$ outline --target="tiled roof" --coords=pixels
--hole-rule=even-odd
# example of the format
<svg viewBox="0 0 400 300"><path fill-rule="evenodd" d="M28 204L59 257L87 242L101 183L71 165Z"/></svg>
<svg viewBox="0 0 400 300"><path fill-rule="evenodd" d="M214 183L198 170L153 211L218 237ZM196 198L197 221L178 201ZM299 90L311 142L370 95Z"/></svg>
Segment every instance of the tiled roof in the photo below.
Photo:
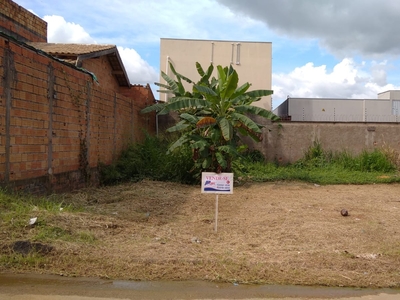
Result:
<svg viewBox="0 0 400 300"><path fill-rule="evenodd" d="M107 56L108 59L113 70L113 74L119 83L120 86L130 86L130 84L125 68L119 55L117 47L114 45L83 44L74 44L52 43L41 43L29 42L28 45L47 53L64 61L72 64L80 68L82 60L103 56Z"/></svg>
<svg viewBox="0 0 400 300"><path fill-rule="evenodd" d="M75 44L53 43L41 43L29 42L28 44L34 47L50 54L57 55L66 55L77 56L85 54L95 53L99 51L110 50L117 47L114 45L109 45L87 44Z"/></svg>

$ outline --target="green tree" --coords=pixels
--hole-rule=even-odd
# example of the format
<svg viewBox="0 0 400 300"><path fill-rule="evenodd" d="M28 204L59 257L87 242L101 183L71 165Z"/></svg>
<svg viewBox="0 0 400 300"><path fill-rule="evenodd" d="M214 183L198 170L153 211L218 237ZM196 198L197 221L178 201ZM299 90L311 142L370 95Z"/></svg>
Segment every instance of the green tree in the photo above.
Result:
<svg viewBox="0 0 400 300"><path fill-rule="evenodd" d="M169 113L173 111L178 113L179 121L173 126L167 129L168 132L180 132L180 137L169 147L169 151L174 151L185 145L189 145L192 150L195 168L202 171L223 172L230 172L232 160L240 155L240 150L246 147L241 141L241 136L249 136L254 140L259 142L262 138L262 125L256 123L250 116L260 116L275 121L280 119L268 110L251 105L262 97L270 95L274 92L270 90L259 90L247 91L252 84L248 83L238 86L239 76L232 66L227 67L217 66L218 78L212 77L214 67L211 63L206 72L198 62L196 67L201 79L196 83L177 72L171 63L170 68L176 79L173 79L163 72L161 74L167 84L155 83L162 88L161 92L169 93L173 96L165 103L159 103L143 109L141 113L145 113L156 110L160 115ZM192 91L186 91L182 81L192 84Z"/></svg>

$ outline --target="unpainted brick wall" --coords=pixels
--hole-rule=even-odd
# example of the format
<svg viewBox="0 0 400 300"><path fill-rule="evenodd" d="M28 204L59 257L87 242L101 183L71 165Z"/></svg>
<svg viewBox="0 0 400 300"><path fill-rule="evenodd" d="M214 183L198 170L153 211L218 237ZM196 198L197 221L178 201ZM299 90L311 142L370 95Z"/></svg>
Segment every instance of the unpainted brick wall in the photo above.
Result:
<svg viewBox="0 0 400 300"><path fill-rule="evenodd" d="M134 137L133 135L134 142L140 142L145 138L146 132L151 134L157 131L157 120L155 112L143 114L139 111L147 106L155 104L155 99L153 94L149 85L144 86L140 85L133 85L128 89L125 88L120 90L123 95L134 99L133 106L133 119Z"/></svg>
<svg viewBox="0 0 400 300"><path fill-rule="evenodd" d="M113 71L107 56L102 56L97 58L91 59L87 59L82 61L82 68L88 70L96 75L96 79L97 78L101 87L105 89L111 90L118 91L120 87L115 77L112 73Z"/></svg>
<svg viewBox="0 0 400 300"><path fill-rule="evenodd" d="M28 41L33 42L47 42L47 23L43 20L17 4L10 0L0 0L0 30L9 35L19 40L26 42Z"/></svg>
<svg viewBox="0 0 400 300"><path fill-rule="evenodd" d="M42 193L69 191L83 187L89 184L98 184L97 168L99 163L110 164L130 142L138 141L137 134L143 128L151 132L155 127L153 123L139 125L135 119L146 103L155 101L147 87L139 86L124 90L125 96L117 91L105 88L95 82L91 75L36 51L35 49L5 37L0 35L0 159L0 179L3 185L31 192Z"/></svg>

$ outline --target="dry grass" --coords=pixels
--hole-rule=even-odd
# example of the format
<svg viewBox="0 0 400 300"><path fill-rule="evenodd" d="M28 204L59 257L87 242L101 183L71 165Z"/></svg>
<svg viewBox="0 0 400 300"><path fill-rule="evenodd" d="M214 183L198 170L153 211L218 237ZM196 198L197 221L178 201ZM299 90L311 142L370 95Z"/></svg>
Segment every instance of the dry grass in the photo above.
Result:
<svg viewBox="0 0 400 300"><path fill-rule="evenodd" d="M268 183L248 184L234 188L234 195L219 195L219 212L218 233L214 232L215 194L200 194L200 188L170 183L143 181L143 182L99 189L91 189L64 196L66 202L86 207L86 213L61 213L50 218L48 222L71 232L86 231L96 237L96 243L54 242L55 249L44 262L36 265L18 266L19 270L70 275L142 280L187 280L191 279L251 283L301 284L306 285L400 287L400 185L353 185L319 186L302 183ZM350 215L344 218L340 213L341 208L346 208ZM30 232L26 231L16 237L29 239ZM10 243L12 238L6 238L0 244Z"/></svg>

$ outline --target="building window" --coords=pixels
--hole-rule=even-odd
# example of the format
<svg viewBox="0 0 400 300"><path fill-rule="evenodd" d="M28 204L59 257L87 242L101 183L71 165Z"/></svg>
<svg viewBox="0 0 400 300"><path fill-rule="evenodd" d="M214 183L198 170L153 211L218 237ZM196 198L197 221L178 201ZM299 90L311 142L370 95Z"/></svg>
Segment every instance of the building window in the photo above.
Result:
<svg viewBox="0 0 400 300"><path fill-rule="evenodd" d="M230 44L232 45L231 54L231 59L230 63L233 64L234 56L234 43Z"/></svg>
<svg viewBox="0 0 400 300"><path fill-rule="evenodd" d="M400 115L400 100L393 100L392 103L392 115Z"/></svg>
<svg viewBox="0 0 400 300"><path fill-rule="evenodd" d="M240 45L241 47L240 43L235 44L237 45L236 61L236 65L240 65Z"/></svg>
<svg viewBox="0 0 400 300"><path fill-rule="evenodd" d="M211 45L211 64L213 64L214 52L214 42L212 42Z"/></svg>

